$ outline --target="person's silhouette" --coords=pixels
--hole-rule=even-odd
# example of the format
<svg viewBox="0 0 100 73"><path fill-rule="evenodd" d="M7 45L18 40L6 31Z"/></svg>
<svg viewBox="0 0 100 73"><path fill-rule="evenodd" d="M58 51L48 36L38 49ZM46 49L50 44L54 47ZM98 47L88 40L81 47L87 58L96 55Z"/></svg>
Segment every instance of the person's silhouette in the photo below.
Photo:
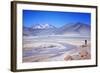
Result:
<svg viewBox="0 0 100 73"><path fill-rule="evenodd" d="M85 45L87 45L87 40L85 40Z"/></svg>

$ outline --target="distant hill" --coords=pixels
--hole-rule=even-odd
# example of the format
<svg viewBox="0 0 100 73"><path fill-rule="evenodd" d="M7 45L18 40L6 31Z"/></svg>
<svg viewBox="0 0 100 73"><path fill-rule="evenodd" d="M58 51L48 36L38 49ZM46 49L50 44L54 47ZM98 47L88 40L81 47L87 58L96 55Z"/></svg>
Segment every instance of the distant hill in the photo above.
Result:
<svg viewBox="0 0 100 73"><path fill-rule="evenodd" d="M90 35L91 28L90 25L85 24L81 23L77 23L73 24L68 24L70 25L67 24L60 28L60 33L63 34L71 34L84 35Z"/></svg>

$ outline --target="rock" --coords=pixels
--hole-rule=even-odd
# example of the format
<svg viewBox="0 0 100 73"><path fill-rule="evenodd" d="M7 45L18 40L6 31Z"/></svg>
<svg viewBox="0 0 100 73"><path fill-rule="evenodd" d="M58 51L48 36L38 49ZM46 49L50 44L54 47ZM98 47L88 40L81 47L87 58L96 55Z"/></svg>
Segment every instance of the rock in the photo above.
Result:
<svg viewBox="0 0 100 73"><path fill-rule="evenodd" d="M66 55L64 59L65 61L72 60L73 60L72 56L68 55L67 56Z"/></svg>
<svg viewBox="0 0 100 73"><path fill-rule="evenodd" d="M80 59L90 59L90 53L85 50L83 50L79 52Z"/></svg>

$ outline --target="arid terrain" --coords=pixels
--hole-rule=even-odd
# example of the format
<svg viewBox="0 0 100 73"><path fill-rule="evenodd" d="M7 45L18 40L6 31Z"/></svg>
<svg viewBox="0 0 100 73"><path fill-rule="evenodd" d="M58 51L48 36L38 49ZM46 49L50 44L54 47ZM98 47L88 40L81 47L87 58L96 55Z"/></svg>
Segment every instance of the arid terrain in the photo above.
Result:
<svg viewBox="0 0 100 73"><path fill-rule="evenodd" d="M63 36L33 36L35 37L31 36L27 36L23 37L23 62L39 62L54 61L62 61L77 60L81 60L90 59L91 57L91 47L90 43L91 45L90 41L91 42L89 37L70 37L63 35L65 36L61 35ZM87 40L86 44L85 41L85 40Z"/></svg>

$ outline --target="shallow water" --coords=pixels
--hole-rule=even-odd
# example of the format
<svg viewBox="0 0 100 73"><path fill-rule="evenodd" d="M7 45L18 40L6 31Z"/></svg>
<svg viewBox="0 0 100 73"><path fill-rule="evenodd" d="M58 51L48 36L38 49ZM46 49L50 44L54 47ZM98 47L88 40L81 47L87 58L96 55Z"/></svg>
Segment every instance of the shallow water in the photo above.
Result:
<svg viewBox="0 0 100 73"><path fill-rule="evenodd" d="M34 56L42 55L51 54L57 55L58 54L63 54L67 51L71 50L71 49L75 48L75 46L68 44L64 45L66 44L61 44L66 48L54 48L56 47L52 48L41 48L43 49L40 48L36 49L34 48L30 50L23 50L23 57Z"/></svg>

